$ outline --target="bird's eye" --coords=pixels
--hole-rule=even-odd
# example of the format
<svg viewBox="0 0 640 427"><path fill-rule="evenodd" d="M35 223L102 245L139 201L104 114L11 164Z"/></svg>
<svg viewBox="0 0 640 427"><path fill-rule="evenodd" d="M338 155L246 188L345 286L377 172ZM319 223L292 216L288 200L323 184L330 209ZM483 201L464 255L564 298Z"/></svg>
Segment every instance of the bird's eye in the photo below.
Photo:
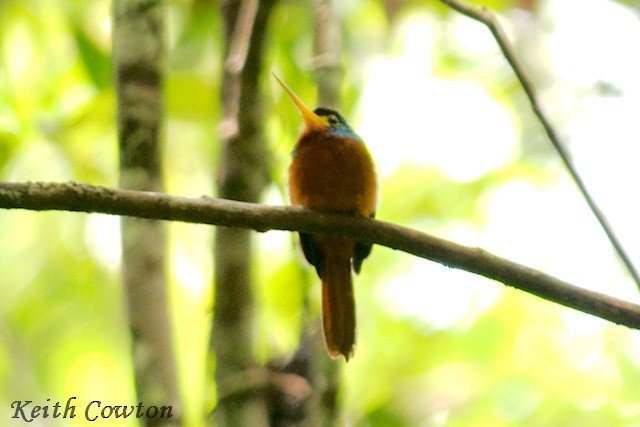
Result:
<svg viewBox="0 0 640 427"><path fill-rule="evenodd" d="M329 115L327 119L328 123L333 126L337 125L339 123L338 119L335 115L331 114L333 115Z"/></svg>

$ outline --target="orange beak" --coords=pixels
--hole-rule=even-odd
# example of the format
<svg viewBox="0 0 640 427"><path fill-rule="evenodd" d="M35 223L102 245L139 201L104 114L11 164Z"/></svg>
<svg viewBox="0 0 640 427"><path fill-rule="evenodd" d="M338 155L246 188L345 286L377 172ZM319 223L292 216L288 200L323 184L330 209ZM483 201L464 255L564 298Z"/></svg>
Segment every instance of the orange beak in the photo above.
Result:
<svg viewBox="0 0 640 427"><path fill-rule="evenodd" d="M298 109L308 129L326 129L327 123L321 117L316 114L302 102L298 96L274 73L272 73L275 78L283 88Z"/></svg>

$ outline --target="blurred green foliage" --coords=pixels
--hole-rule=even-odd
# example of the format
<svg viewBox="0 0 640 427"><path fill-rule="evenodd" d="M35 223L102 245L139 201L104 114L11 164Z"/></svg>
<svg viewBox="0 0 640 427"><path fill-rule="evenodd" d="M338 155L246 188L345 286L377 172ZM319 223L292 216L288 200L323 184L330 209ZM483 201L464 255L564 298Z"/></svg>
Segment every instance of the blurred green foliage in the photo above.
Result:
<svg viewBox="0 0 640 427"><path fill-rule="evenodd" d="M344 396L346 417L350 426L640 426L640 341L637 334L470 275L450 271L384 248L376 248L356 281L359 318L359 346L355 357L345 368ZM134 402L128 339L118 272L118 220L98 215L5 211L0 214L0 340L0 418L4 424L11 415L10 403L16 400L63 401L76 395L81 405L97 398L109 402ZM75 180L110 186L116 185L117 163L114 96L110 60L110 4L104 0L85 1L0 1L0 172L2 180ZM508 109L519 132L518 153L506 163L479 178L464 182L450 178L437 167L408 161L384 178L379 218L441 234L460 229L481 232L487 220L489 199L498 188L512 181L525 181L539 188L552 187L560 174L543 139L534 133L531 116L514 80L499 61L476 70L477 53L461 51L446 37L448 24L460 18L440 5L413 1L389 10L378 3L353 0L338 6L344 32L344 114L357 119L370 59L400 54L390 39L413 14L427 14L439 22L442 37L436 42L432 72L441 78L474 80ZM196 0L189 2L168 2L165 166L168 192L188 196L213 195L219 148L220 17L208 1ZM170 224L171 296L187 425L199 426L214 389L203 380L211 309L211 229L201 226ZM273 15L263 85L269 103L265 119L275 160L272 188L265 199L271 203L284 203L288 154L301 121L289 102L276 87L267 72L276 71L311 105L315 98L311 68L312 24L307 3L283 3ZM317 312L319 293L314 275L301 264L293 236L277 231L258 236L261 249L255 270L259 310L256 334L261 345L255 350L263 361L294 351L300 331L304 303ZM407 288L437 301L440 288L461 299L464 310L451 306L455 316L444 324L428 314L409 311L387 297L399 281ZM531 3L512 0L487 2L504 13ZM417 262L421 266L435 275L421 276L413 273ZM85 425L77 421L50 425Z"/></svg>

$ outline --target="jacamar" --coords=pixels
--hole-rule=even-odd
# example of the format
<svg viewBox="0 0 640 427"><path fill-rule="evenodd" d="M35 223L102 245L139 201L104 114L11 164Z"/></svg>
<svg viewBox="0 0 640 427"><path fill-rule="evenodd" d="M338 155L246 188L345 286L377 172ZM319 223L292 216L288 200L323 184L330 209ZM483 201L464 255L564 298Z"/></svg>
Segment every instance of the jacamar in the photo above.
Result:
<svg viewBox="0 0 640 427"><path fill-rule="evenodd" d="M273 74L301 113L305 125L293 150L289 171L289 188L291 203L322 212L330 212L374 218L377 202L377 181L373 159L363 141L350 127L342 115L333 109L319 107L311 111L287 85ZM342 354L347 361L353 355L356 335L355 306L352 284L352 271L359 273L364 259L370 254L372 246L344 238L300 233L301 247L308 262L314 266L322 283L322 313L324 336L329 354L334 358Z"/></svg>

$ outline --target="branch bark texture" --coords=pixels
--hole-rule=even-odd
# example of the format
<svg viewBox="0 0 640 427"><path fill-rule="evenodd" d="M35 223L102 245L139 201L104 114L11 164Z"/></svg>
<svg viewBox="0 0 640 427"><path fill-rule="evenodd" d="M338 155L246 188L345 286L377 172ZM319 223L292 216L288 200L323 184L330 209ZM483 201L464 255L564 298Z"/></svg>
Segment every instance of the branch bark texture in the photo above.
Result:
<svg viewBox="0 0 640 427"><path fill-rule="evenodd" d="M315 212L300 207L286 206L270 206L203 197L199 198L187 198L158 193L114 189L70 182L72 183L0 183L0 209L59 210L100 213L251 229L263 232L271 230L283 230L332 235L352 238L362 242L369 242L395 249L451 267L478 274L559 304L635 329L640 329L640 305L625 301L579 287L534 269L497 256L479 248L465 246L412 229L378 220Z"/></svg>

